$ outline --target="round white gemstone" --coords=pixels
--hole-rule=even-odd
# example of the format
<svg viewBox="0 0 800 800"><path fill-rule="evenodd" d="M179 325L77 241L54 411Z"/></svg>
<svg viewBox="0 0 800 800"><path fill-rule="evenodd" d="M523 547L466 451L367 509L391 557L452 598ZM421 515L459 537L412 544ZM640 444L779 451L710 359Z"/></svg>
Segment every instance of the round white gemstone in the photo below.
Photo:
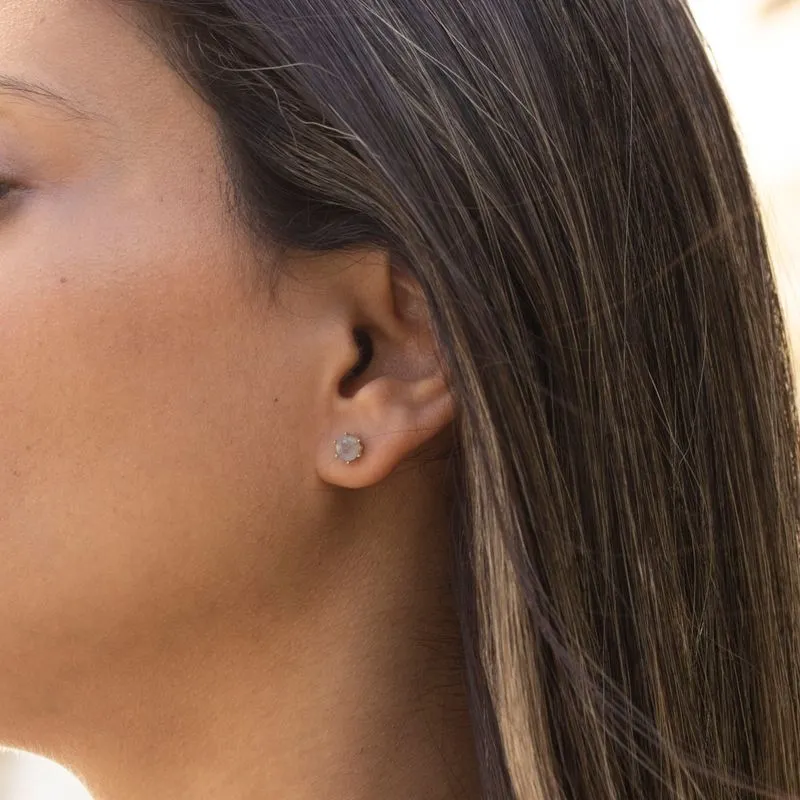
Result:
<svg viewBox="0 0 800 800"><path fill-rule="evenodd" d="M336 456L347 463L351 463L360 457L363 451L363 446L357 437L349 434L345 434L336 441Z"/></svg>

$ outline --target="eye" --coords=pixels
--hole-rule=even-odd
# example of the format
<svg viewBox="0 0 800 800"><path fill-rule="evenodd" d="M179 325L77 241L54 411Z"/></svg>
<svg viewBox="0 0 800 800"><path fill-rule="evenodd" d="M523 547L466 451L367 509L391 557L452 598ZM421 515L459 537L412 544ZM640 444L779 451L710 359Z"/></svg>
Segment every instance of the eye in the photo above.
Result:
<svg viewBox="0 0 800 800"><path fill-rule="evenodd" d="M0 177L0 221L3 221L15 208L18 200L22 198L23 187L17 183Z"/></svg>
<svg viewBox="0 0 800 800"><path fill-rule="evenodd" d="M12 194L16 187L11 183L7 181L0 179L0 201L2 201Z"/></svg>

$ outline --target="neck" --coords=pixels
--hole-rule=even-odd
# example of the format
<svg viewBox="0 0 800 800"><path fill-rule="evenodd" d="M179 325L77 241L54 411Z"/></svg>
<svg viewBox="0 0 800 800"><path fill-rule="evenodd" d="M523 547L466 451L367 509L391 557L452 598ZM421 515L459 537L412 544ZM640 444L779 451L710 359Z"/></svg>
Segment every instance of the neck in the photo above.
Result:
<svg viewBox="0 0 800 800"><path fill-rule="evenodd" d="M252 614L233 608L175 627L167 640L133 634L114 664L88 663L72 684L87 686L86 694L67 709L59 708L53 729L64 732L64 740L45 753L79 774L97 800L141 800L154 798L236 800L260 798L367 800L473 798L479 797L472 737L467 713L460 640L447 581L446 559L430 558L430 527L424 525L399 552L383 535L361 536L324 580L314 578L313 587L278 608L274 599Z"/></svg>

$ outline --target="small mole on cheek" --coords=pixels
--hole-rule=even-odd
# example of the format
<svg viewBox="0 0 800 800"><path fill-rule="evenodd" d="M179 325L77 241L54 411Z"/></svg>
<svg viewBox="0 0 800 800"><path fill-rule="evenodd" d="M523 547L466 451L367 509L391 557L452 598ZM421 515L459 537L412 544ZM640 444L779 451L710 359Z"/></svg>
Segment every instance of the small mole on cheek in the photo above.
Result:
<svg viewBox="0 0 800 800"><path fill-rule="evenodd" d="M60 283L63 284L67 283L68 279L67 277L63 277L63 275L60 279Z"/></svg>
<svg viewBox="0 0 800 800"><path fill-rule="evenodd" d="M277 403L279 399L278 397L274 397L273 403Z"/></svg>

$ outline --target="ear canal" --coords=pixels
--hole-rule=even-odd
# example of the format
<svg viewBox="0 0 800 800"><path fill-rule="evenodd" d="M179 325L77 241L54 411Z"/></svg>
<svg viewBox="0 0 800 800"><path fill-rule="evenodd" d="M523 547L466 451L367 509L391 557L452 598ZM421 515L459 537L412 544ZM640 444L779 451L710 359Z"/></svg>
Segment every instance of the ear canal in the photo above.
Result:
<svg viewBox="0 0 800 800"><path fill-rule="evenodd" d="M344 376L341 382L342 388L351 382L363 374L368 369L374 354L374 348L372 339L369 333L365 329L357 328L354 332L354 336L359 355L358 360L354 367Z"/></svg>

